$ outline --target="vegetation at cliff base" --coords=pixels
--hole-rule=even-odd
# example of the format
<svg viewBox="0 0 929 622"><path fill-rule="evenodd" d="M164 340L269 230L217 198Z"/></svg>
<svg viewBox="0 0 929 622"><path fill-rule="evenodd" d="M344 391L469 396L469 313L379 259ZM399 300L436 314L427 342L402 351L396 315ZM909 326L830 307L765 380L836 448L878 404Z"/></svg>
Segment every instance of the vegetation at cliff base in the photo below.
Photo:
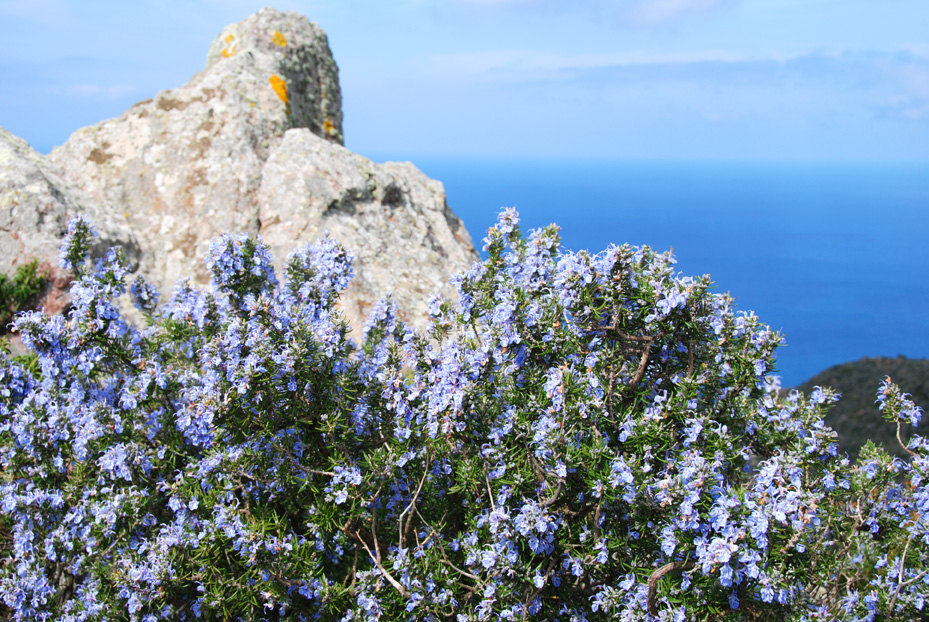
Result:
<svg viewBox="0 0 929 622"><path fill-rule="evenodd" d="M0 334L6 333L8 325L16 313L26 308L35 298L47 280L45 275L39 271L37 261L33 260L30 262L19 266L13 275L0 274Z"/></svg>

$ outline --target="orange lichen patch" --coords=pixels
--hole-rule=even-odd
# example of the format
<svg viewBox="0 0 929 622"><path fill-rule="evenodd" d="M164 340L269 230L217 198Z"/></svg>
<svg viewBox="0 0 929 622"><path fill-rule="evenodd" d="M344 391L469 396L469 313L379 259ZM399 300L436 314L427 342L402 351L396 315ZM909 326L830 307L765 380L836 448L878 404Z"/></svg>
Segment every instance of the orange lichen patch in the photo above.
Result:
<svg viewBox="0 0 929 622"><path fill-rule="evenodd" d="M222 48L221 55L225 58L229 58L233 56L237 53L235 46L228 48Z"/></svg>
<svg viewBox="0 0 929 622"><path fill-rule="evenodd" d="M331 135L334 132L335 128L334 124L332 123L331 119L327 118L324 123L323 125L324 129L327 133Z"/></svg>
<svg viewBox="0 0 929 622"><path fill-rule="evenodd" d="M272 43L273 43L281 47L287 47L288 43L285 36L279 31L274 31L272 38Z"/></svg>
<svg viewBox="0 0 929 622"><path fill-rule="evenodd" d="M278 96L280 100L289 105L289 98L287 85L286 81L277 75L272 75L269 79L272 88Z"/></svg>
<svg viewBox="0 0 929 622"><path fill-rule="evenodd" d="M230 33L225 38L226 43L230 43L231 41L235 39L234 35Z"/></svg>

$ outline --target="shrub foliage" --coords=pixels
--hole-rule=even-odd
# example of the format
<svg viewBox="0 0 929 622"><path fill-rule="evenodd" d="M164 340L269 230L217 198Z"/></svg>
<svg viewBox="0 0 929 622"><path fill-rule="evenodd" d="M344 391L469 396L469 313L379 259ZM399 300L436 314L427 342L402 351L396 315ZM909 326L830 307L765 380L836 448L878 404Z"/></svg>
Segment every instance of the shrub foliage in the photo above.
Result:
<svg viewBox="0 0 929 622"><path fill-rule="evenodd" d="M516 212L505 210L486 238L487 259L456 278L458 304L432 298L432 329L418 334L405 326L388 299L377 305L357 344L334 304L352 275L350 255L333 240L323 239L291 254L279 282L261 239L226 236L213 242L207 262L214 278L207 292L180 281L165 304L142 278L131 284L131 297L149 321L142 330L127 323L117 308L128 271L117 248L91 266L86 256L93 230L82 218L72 222L61 263L76 273L68 317L29 312L16 318L15 328L39 359L35 374L6 359L0 365L0 515L4 529L0 592L12 620L699 620L916 619L929 591L929 449L920 436L910 439L904 461L869 445L854 466L839 452L822 415L836 397L828 388L780 397L774 357L780 337L712 289L710 279L679 276L669 253L615 245L598 254L564 252L554 225L521 237ZM876 395L888 422L917 421L922 413L888 380Z"/></svg>
<svg viewBox="0 0 929 622"><path fill-rule="evenodd" d="M8 325L16 313L29 305L41 290L48 278L38 269L38 261L34 260L25 264L20 265L13 275L0 274L0 334L5 333Z"/></svg>

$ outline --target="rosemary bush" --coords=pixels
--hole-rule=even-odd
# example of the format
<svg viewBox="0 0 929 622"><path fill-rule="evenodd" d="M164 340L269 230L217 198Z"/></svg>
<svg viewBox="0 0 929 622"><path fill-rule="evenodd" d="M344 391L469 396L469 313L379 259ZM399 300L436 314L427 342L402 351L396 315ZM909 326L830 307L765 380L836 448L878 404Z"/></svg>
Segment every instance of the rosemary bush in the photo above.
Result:
<svg viewBox="0 0 929 622"><path fill-rule="evenodd" d="M144 279L133 282L130 294L149 322L143 329L125 322L114 299L125 292L127 269L117 248L91 266L86 256L93 230L85 219L72 221L61 262L75 272L70 315L19 314L14 327L39 360L35 374L6 359L0 362L0 514L3 528L0 592L11 620L671 620L910 620L922 617L929 586L929 448L919 435L910 439L904 461L869 445L854 465L841 455L822 415L837 396L827 388L780 397L774 357L781 338L749 313L735 312L730 298L713 292L710 280L676 274L672 256L643 247L613 246L598 254L561 250L555 225L522 237L515 211L505 209L485 240L487 259L455 278L459 302L431 299L432 329L422 334L406 328L389 299L378 304L357 343L334 305L352 275L351 256L327 237L291 254L279 282L261 239L228 235L214 241L207 260L214 279L207 292L180 281L164 304ZM921 412L888 379L876 393L889 426L920 420Z"/></svg>

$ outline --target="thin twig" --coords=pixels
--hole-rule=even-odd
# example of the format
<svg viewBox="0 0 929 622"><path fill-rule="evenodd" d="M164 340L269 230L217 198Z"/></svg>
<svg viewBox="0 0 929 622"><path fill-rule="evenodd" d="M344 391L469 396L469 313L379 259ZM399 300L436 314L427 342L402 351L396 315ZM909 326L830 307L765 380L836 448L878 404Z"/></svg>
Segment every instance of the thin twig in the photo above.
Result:
<svg viewBox="0 0 929 622"><path fill-rule="evenodd" d="M376 562L380 565L381 557L379 546L379 542L376 533L376 526L377 514L375 511L372 515L372 520L371 524L372 532L372 538L376 554ZM362 541L363 546L366 544Z"/></svg>
<svg viewBox="0 0 929 622"><path fill-rule="evenodd" d="M656 602L657 590L657 583L662 577L670 572L678 570L689 570L695 566L692 562L675 561L668 563L657 569L649 576L648 583L648 593L647 604L650 615L657 617L658 611Z"/></svg>
<svg viewBox="0 0 929 622"><path fill-rule="evenodd" d="M631 388L638 384L644 376L647 366L650 354L650 342L644 348L635 375L629 384L630 389Z"/></svg>
<svg viewBox="0 0 929 622"><path fill-rule="evenodd" d="M376 558L367 545L356 531L353 535L361 544L377 567L381 572L385 578L398 592L403 598L408 598L409 594L402 584L399 583L384 567L380 561L380 554L378 550ZM375 536L374 540L376 549L377 547L377 540Z"/></svg>
<svg viewBox="0 0 929 622"><path fill-rule="evenodd" d="M610 365L609 379L607 393L607 409L611 422L614 416L613 399L613 393L616 374L616 370Z"/></svg>
<svg viewBox="0 0 929 622"><path fill-rule="evenodd" d="M357 579L357 573L358 557L359 557L357 544L356 546L353 546L354 552L353 564L352 568L351 577L351 581L348 587L350 592L354 587Z"/></svg>
<svg viewBox="0 0 929 622"><path fill-rule="evenodd" d="M485 461L483 470L484 478L492 511L496 510L493 498L492 487L491 487L488 475L486 462Z"/></svg>
<svg viewBox="0 0 929 622"><path fill-rule="evenodd" d="M460 574L466 577L471 579L476 582L480 583L480 578L475 575L462 570L449 561L443 555L443 559L441 563L451 568Z"/></svg>
<svg viewBox="0 0 929 622"><path fill-rule="evenodd" d="M335 473L327 471L323 471L307 468L300 464L296 456L288 449L277 441L272 441L275 447L282 451L290 460L293 466L303 473L305 474L326 475L324 476L334 477Z"/></svg>
<svg viewBox="0 0 929 622"><path fill-rule="evenodd" d="M888 613L892 615L895 604L901 590L904 586L903 577L906 556L911 542L912 542L913 536L911 535L907 540L904 550L900 558L900 561L898 569L898 584L888 607ZM899 423L898 425L898 439L899 437Z"/></svg>
<svg viewBox="0 0 929 622"><path fill-rule="evenodd" d="M598 541L600 537L600 522L602 507L602 496L598 501L595 511L594 518L594 536Z"/></svg>
<svg viewBox="0 0 929 622"><path fill-rule="evenodd" d="M399 544L400 548L404 548L405 540L409 533L412 516L412 512L407 519L406 528L403 527L403 518L411 509L415 509L417 501L429 471L427 466L424 471L417 488L407 507L403 511L398 518L399 536ZM427 461L431 461L432 455L431 452Z"/></svg>
<svg viewBox="0 0 929 622"><path fill-rule="evenodd" d="M523 620L527 620L528 608L532 601L540 595L544 586L544 582L547 581L557 561L556 559L551 559L546 569L542 588L538 588L528 597L524 603L522 611L522 616Z"/></svg>
<svg viewBox="0 0 929 622"><path fill-rule="evenodd" d="M538 504L539 508L546 508L550 506L556 502L560 497L564 489L564 479L559 479L557 488L551 497L542 501Z"/></svg>
<svg viewBox="0 0 929 622"><path fill-rule="evenodd" d="M907 445L903 441L901 435L902 422L898 420L897 424L897 428L896 437L901 447L910 455L914 457L917 456L917 453L909 449Z"/></svg>

